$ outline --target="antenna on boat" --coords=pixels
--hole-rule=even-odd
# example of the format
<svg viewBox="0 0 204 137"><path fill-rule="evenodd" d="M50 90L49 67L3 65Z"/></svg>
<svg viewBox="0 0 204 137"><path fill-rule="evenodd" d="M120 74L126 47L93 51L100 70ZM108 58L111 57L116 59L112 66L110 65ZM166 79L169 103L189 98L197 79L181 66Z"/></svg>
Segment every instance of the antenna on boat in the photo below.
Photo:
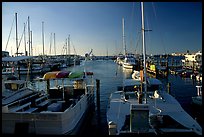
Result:
<svg viewBox="0 0 204 137"><path fill-rule="evenodd" d="M144 73L144 85L145 99L145 104L147 104L147 85L146 70L146 53L145 40L145 36L144 21L144 11L143 2L141 2L141 6L142 20L142 37L143 51L143 55L144 61L143 59L144 67L144 71L143 69Z"/></svg>

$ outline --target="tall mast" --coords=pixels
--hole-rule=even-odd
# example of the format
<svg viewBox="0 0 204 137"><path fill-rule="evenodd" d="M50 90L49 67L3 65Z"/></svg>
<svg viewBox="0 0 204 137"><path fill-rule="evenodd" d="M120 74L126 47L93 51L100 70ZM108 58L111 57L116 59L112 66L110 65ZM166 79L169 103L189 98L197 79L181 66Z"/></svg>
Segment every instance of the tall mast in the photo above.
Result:
<svg viewBox="0 0 204 137"><path fill-rule="evenodd" d="M54 45L55 57L56 55L56 51L55 38L55 32L54 35Z"/></svg>
<svg viewBox="0 0 204 137"><path fill-rule="evenodd" d="M147 94L146 96L147 92L147 85L146 70L146 54L145 39L145 35L144 20L144 11L143 2L141 2L141 6L142 20L142 39L143 37L142 41L143 47L143 51L144 65L144 84L145 98L145 104L147 104L147 96L146 98Z"/></svg>
<svg viewBox="0 0 204 137"><path fill-rule="evenodd" d="M52 40L52 34L51 32L50 41L50 54L51 56L51 52Z"/></svg>
<svg viewBox="0 0 204 137"><path fill-rule="evenodd" d="M42 37L43 49L43 57L44 55L44 22L42 22Z"/></svg>
<svg viewBox="0 0 204 137"><path fill-rule="evenodd" d="M107 50L106 53L107 51L107 56L108 58L108 46L106 50Z"/></svg>
<svg viewBox="0 0 204 137"><path fill-rule="evenodd" d="M16 53L18 57L18 39L17 26L17 13L15 13L16 23L16 44L17 52Z"/></svg>
<svg viewBox="0 0 204 137"><path fill-rule="evenodd" d="M126 55L126 51L125 38L124 26L125 24L124 18L122 18L122 24L123 36L123 45L124 51L124 55Z"/></svg>
<svg viewBox="0 0 204 137"><path fill-rule="evenodd" d="M68 37L68 53L70 56L70 34Z"/></svg>
<svg viewBox="0 0 204 137"><path fill-rule="evenodd" d="M28 18L28 38L29 50L29 57L31 53L30 40L30 26L29 15Z"/></svg>
<svg viewBox="0 0 204 137"><path fill-rule="evenodd" d="M25 50L25 56L27 56L26 45L26 34L25 36L26 32L25 34L26 26L26 24L24 22L24 38Z"/></svg>
<svg viewBox="0 0 204 137"><path fill-rule="evenodd" d="M67 45L67 38L65 43L66 49L66 56L68 54L67 51L68 50Z"/></svg>
<svg viewBox="0 0 204 137"><path fill-rule="evenodd" d="M33 52L32 43L32 31L30 31L30 37L31 41L30 39L31 52L31 56L33 56Z"/></svg>

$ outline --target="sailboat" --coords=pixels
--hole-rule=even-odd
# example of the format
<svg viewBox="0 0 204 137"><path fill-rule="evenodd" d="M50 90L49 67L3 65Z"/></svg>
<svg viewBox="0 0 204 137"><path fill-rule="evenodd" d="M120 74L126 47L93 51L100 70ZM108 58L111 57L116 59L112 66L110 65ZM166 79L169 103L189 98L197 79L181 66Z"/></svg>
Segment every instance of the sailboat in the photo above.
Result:
<svg viewBox="0 0 204 137"><path fill-rule="evenodd" d="M124 54L125 58L124 56L123 63L122 64L123 68L127 69L131 69L135 68L137 64L137 60L136 59L132 54L128 54L126 51L125 37L125 33L124 29L125 27L124 26L125 22L123 17L122 19L122 23L123 33L123 40Z"/></svg>
<svg viewBox="0 0 204 137"><path fill-rule="evenodd" d="M146 73L146 67L145 46L144 41L145 43L144 31L145 31L144 27L143 2L141 2L142 19L143 45L143 50L144 66L143 73L141 73L141 80L135 79L126 79L122 89L118 91L112 93L109 99L109 103L107 113L106 112L109 135L122 135L126 134L130 135L134 134L149 135L158 135L189 134L187 135L193 134L202 135L202 129L200 125L184 110L176 99L165 91L166 90L161 89L162 83L157 79L151 78L147 78Z"/></svg>
<svg viewBox="0 0 204 137"><path fill-rule="evenodd" d="M126 55L123 62L123 68L130 69L134 69L136 67L137 63L137 61L133 55Z"/></svg>

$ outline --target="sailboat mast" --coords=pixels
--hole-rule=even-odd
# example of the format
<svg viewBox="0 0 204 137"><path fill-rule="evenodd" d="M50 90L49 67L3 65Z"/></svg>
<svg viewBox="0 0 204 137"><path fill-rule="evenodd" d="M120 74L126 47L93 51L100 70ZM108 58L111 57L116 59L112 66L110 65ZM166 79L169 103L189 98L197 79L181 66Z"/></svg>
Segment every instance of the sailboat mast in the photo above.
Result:
<svg viewBox="0 0 204 137"><path fill-rule="evenodd" d="M66 57L68 53L68 51L67 53L68 49L67 44L67 38L66 40L66 44L65 42L66 50Z"/></svg>
<svg viewBox="0 0 204 137"><path fill-rule="evenodd" d="M51 32L50 39L50 54L51 56L51 52L52 40L52 34Z"/></svg>
<svg viewBox="0 0 204 137"><path fill-rule="evenodd" d="M145 39L145 35L144 20L144 11L143 2L141 2L141 6L142 20L142 39L143 37L142 41L143 47L143 51L144 65L144 84L145 98L145 105L147 102L147 96L146 98L147 94L147 85L146 70L146 54Z"/></svg>
<svg viewBox="0 0 204 137"><path fill-rule="evenodd" d="M70 57L70 34L68 37L68 53Z"/></svg>
<svg viewBox="0 0 204 137"><path fill-rule="evenodd" d="M44 55L44 22L42 22L42 36L43 48L43 57Z"/></svg>
<svg viewBox="0 0 204 137"><path fill-rule="evenodd" d="M54 35L54 45L55 57L56 55L56 46L55 43L56 45L55 40L55 32Z"/></svg>
<svg viewBox="0 0 204 137"><path fill-rule="evenodd" d="M126 51L125 38L124 26L125 24L124 18L122 18L122 25L123 37L123 45L124 51L124 55L126 55Z"/></svg>
<svg viewBox="0 0 204 137"><path fill-rule="evenodd" d="M24 38L25 50L25 56L27 56L26 45L26 33L25 32L26 28L26 24L24 22Z"/></svg>
<svg viewBox="0 0 204 137"><path fill-rule="evenodd" d="M107 48L107 58L108 56L108 46Z"/></svg>
<svg viewBox="0 0 204 137"><path fill-rule="evenodd" d="M30 31L30 40L31 52L31 56L33 56L33 52L32 43L32 31Z"/></svg>
<svg viewBox="0 0 204 137"><path fill-rule="evenodd" d="M71 58L70 53L70 34L68 37L68 65L70 65L70 56Z"/></svg>
<svg viewBox="0 0 204 137"><path fill-rule="evenodd" d="M29 50L29 57L31 55L31 51L30 42L30 24L29 15L28 18L28 38Z"/></svg>
<svg viewBox="0 0 204 137"><path fill-rule="evenodd" d="M16 44L17 52L16 53L18 57L18 39L17 26L17 13L15 13L16 23Z"/></svg>

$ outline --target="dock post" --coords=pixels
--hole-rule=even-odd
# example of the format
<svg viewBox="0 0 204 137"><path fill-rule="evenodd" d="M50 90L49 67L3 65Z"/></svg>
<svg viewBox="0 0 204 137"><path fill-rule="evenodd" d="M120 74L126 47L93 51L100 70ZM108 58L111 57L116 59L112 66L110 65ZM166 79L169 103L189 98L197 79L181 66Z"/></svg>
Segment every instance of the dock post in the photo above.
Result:
<svg viewBox="0 0 204 137"><path fill-rule="evenodd" d="M96 88L96 93L97 107L97 111L100 112L100 80L96 79L96 86L97 90Z"/></svg>
<svg viewBox="0 0 204 137"><path fill-rule="evenodd" d="M100 108L100 80L96 79L96 89L97 87L96 92L97 107L97 128L98 132L101 132L101 127L100 129L101 125L101 121Z"/></svg>
<svg viewBox="0 0 204 137"><path fill-rule="evenodd" d="M167 87L169 95L171 92L171 83L167 83Z"/></svg>
<svg viewBox="0 0 204 137"><path fill-rule="evenodd" d="M159 71L158 73L159 70L156 68L155 69L155 78L158 78Z"/></svg>
<svg viewBox="0 0 204 137"><path fill-rule="evenodd" d="M47 83L47 94L49 94L50 84L50 80L48 78Z"/></svg>

